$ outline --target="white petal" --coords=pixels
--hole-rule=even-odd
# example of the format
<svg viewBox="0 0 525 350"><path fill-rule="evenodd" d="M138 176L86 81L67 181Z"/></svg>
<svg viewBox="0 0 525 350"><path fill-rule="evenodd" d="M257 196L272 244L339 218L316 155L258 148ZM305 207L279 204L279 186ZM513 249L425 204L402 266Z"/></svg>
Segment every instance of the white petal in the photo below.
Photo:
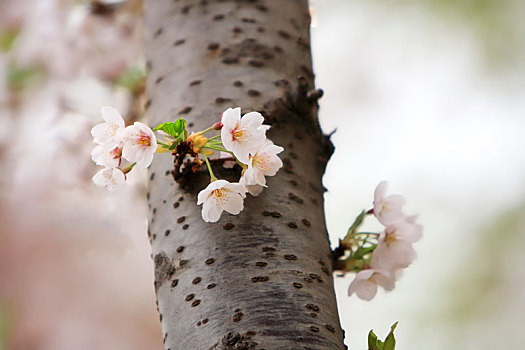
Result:
<svg viewBox="0 0 525 350"><path fill-rule="evenodd" d="M261 194L264 188L264 186L258 185L248 185L246 187L248 191L252 196L257 196Z"/></svg>
<svg viewBox="0 0 525 350"><path fill-rule="evenodd" d="M263 125L261 124L264 122L264 118L260 113L256 112L249 112L242 117L240 121L240 127L253 128L258 128ZM259 130L265 132L266 130L262 129L264 130Z"/></svg>
<svg viewBox="0 0 525 350"><path fill-rule="evenodd" d="M202 210L202 216L204 221L209 222L216 222L219 220L223 210L217 206L212 203L208 202L204 202Z"/></svg>
<svg viewBox="0 0 525 350"><path fill-rule="evenodd" d="M369 301L373 299L377 293L377 284L366 280L367 281L362 281L356 289L356 294L360 299L364 300Z"/></svg>
<svg viewBox="0 0 525 350"><path fill-rule="evenodd" d="M388 184L386 181L381 181L377 186L374 192L374 203L376 202L380 202L384 197L386 193L386 191Z"/></svg>
<svg viewBox="0 0 525 350"><path fill-rule="evenodd" d="M221 134L222 136L222 131L225 127L229 130L234 129L238 122L239 123L241 119L241 109L242 108L238 107L233 109L229 108L225 111L224 111L222 115L221 122L223 124L223 128L221 130Z"/></svg>
<svg viewBox="0 0 525 350"><path fill-rule="evenodd" d="M107 122L116 124L123 128L125 125L125 123L122 117L118 111L114 108L109 106L105 106L101 108L101 114L104 120Z"/></svg>
<svg viewBox="0 0 525 350"><path fill-rule="evenodd" d="M228 197L229 197L223 208L223 209L231 214L236 215L240 213L243 209L243 198L240 194L236 192L230 191L230 193L228 193Z"/></svg>

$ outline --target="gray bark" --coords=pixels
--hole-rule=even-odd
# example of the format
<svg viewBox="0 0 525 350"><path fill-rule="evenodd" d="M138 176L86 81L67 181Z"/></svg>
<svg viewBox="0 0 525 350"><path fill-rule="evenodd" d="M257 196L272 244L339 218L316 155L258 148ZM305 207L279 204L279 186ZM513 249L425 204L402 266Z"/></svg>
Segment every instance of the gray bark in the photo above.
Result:
<svg viewBox="0 0 525 350"><path fill-rule="evenodd" d="M343 349L343 334L339 322L333 285L329 243L324 219L322 175L332 146L321 133L317 119L317 101L320 92L314 90L309 41L309 16L307 0L220 0L200 1L146 0L146 54L149 71L147 83L148 101L146 105L150 126L184 117L193 130L201 130L217 121L225 108L240 106L243 112L260 111L272 128L268 133L269 138L286 149L281 155L285 164L275 177L268 178L268 186L259 197L247 197L244 212L237 216L224 213L218 223L205 223L201 217L201 207L196 205L196 194L210 182L205 169L185 182L183 190L172 176L173 158L170 154L157 155L149 171L149 232L155 266L155 287L166 349ZM222 168L218 162L214 162L216 175L237 182L241 173Z"/></svg>

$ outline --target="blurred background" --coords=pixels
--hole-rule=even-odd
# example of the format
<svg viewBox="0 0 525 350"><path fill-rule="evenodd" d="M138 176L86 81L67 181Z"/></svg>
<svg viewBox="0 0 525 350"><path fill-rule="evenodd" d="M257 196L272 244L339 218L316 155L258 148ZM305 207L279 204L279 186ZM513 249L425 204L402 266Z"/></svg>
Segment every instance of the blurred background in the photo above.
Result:
<svg viewBox="0 0 525 350"><path fill-rule="evenodd" d="M390 193L401 193L408 198L407 212L419 215L425 231L423 240L416 244L419 257L404 274L393 293L380 292L371 303L346 295L352 275L335 279L340 313L350 349L365 349L368 330L372 329L382 338L397 320L398 349L525 349L525 340L521 333L525 320L525 273L522 249L525 245L525 49L525 2L516 0L312 0L312 50L317 86L325 90L319 113L324 132L336 131L332 138L336 148L325 175L327 223L333 244L342 237L358 212L371 207L374 187L382 180L388 180ZM133 171L128 190L109 194L90 183L97 168L90 160L91 141L90 128L100 121L99 109L104 105L116 106L131 124L142 113L145 72L142 51L141 3L137 0L103 3L72 0L0 0L0 350L125 349L162 349L162 340L153 290L153 271L146 233L145 174ZM380 227L371 220L365 224L372 230Z"/></svg>

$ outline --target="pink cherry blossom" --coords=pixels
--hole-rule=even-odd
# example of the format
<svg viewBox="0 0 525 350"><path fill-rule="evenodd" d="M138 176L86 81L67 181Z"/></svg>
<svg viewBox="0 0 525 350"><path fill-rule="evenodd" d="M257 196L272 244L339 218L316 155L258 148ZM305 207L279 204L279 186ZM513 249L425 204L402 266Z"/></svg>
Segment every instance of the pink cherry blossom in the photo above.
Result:
<svg viewBox="0 0 525 350"><path fill-rule="evenodd" d="M123 134L123 147L122 156L130 162L136 162L136 166L139 168L146 168L151 164L154 154L157 148L157 141L154 132L149 127L144 124L139 122L135 122L134 125L126 127Z"/></svg>
<svg viewBox="0 0 525 350"><path fill-rule="evenodd" d="M119 166L121 162L122 149L122 145L115 147L109 147L106 145L102 144L96 146L91 153L92 160L98 165L104 166L106 167L115 168Z"/></svg>
<svg viewBox="0 0 525 350"><path fill-rule="evenodd" d="M386 226L397 221L403 220L407 217L401 210L406 201L405 197L401 195L396 194L390 195L385 197L387 185L387 181L383 181L378 184L375 190L374 195L374 207L373 211L375 216L382 224Z"/></svg>
<svg viewBox="0 0 525 350"><path fill-rule="evenodd" d="M270 141L268 139L264 144L257 149L249 158L248 167L244 173L243 177L245 180L246 185L255 185L266 186L266 181L265 176L274 176L279 169L283 166L281 159L276 155L284 150L284 148L275 145Z"/></svg>
<svg viewBox="0 0 525 350"><path fill-rule="evenodd" d="M125 175L120 169L116 168L111 168L107 167L102 169L95 174L92 179L95 184L99 186L104 186L110 191L115 190L125 183Z"/></svg>
<svg viewBox="0 0 525 350"><path fill-rule="evenodd" d="M350 296L354 293L361 299L369 301L376 295L378 286L382 286L385 290L390 291L394 289L395 285L395 279L393 274L389 271L370 269L359 271L349 286L348 291L348 296Z"/></svg>
<svg viewBox="0 0 525 350"><path fill-rule="evenodd" d="M221 123L224 125L221 129L221 139L223 144L226 149L234 153L238 160L247 165L249 161L249 154L257 150L260 146L264 144L266 137L265 133L269 126L261 125L264 121L263 116L257 112L250 112L241 117L241 109L238 107L234 109L228 108L222 115Z"/></svg>
<svg viewBox="0 0 525 350"><path fill-rule="evenodd" d="M123 119L119 112L114 108L107 106L101 108L101 113L103 118L105 122L100 124L95 125L91 130L91 133L94 138L94 142L98 144L103 144L109 147L115 147L121 142L122 136L124 129L125 124Z"/></svg>
<svg viewBox="0 0 525 350"><path fill-rule="evenodd" d="M242 184L236 183L231 183L225 180L217 180L212 182L198 194L198 205L203 204L202 217L205 222L214 222L218 221L223 211L225 211L235 215L240 213L243 209L243 199L245 198L246 188Z"/></svg>

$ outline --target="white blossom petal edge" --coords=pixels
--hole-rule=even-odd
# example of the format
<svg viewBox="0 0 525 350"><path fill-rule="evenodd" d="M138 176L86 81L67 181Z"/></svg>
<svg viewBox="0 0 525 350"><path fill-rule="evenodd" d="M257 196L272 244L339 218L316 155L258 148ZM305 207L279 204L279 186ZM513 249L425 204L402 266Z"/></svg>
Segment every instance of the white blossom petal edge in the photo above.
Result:
<svg viewBox="0 0 525 350"><path fill-rule="evenodd" d="M394 289L395 285L395 279L392 273L388 271L370 269L363 270L358 273L348 288L348 296L350 296L354 293L361 299L369 301L373 299L377 292L378 285L381 285L384 289L389 291Z"/></svg>
<svg viewBox="0 0 525 350"><path fill-rule="evenodd" d="M119 112L113 107L106 106L101 108L101 113L105 123L97 124L91 129L91 133L94 139L94 142L100 144L105 144L109 147L116 147L120 143L125 124L123 119Z"/></svg>
<svg viewBox="0 0 525 350"><path fill-rule="evenodd" d="M119 166L121 162L122 146L120 145L116 147L110 146L103 144L95 146L91 153L92 160L98 165L104 166L106 167L115 168Z"/></svg>
<svg viewBox="0 0 525 350"><path fill-rule="evenodd" d="M405 220L406 216L402 211L402 206L405 204L406 200L404 196L396 194L390 195L385 197L386 190L388 183L385 181L381 181L378 185L375 190L374 195L374 214L378 220L380 222L384 225L387 226L398 221Z"/></svg>
<svg viewBox="0 0 525 350"><path fill-rule="evenodd" d="M234 108L236 109L228 108L222 115L221 122L223 126L221 130L221 139L223 144L226 149L234 153L238 160L247 165L249 161L249 154L255 151L265 142L266 138L265 133L269 126L263 126L264 118L259 112L250 112L241 117L241 107Z"/></svg>
<svg viewBox="0 0 525 350"><path fill-rule="evenodd" d="M156 138L154 132L146 125L139 122L135 122L134 125L126 127L123 134L123 140L124 148L123 146L122 156L130 162L136 162L136 167L141 168L146 168L151 164L154 154L157 148Z"/></svg>
<svg viewBox="0 0 525 350"><path fill-rule="evenodd" d="M223 211L225 211L235 215L240 213L243 209L243 200L247 191L244 185L237 183L231 183L225 180L217 180L212 182L203 190L199 192L197 205L203 204L202 213L203 220L207 222L214 222L218 221Z"/></svg>
<svg viewBox="0 0 525 350"><path fill-rule="evenodd" d="M110 192L118 188L125 183L125 175L120 169L116 168L108 168L103 169L99 171L94 175L92 179L95 184L99 186L105 186Z"/></svg>

